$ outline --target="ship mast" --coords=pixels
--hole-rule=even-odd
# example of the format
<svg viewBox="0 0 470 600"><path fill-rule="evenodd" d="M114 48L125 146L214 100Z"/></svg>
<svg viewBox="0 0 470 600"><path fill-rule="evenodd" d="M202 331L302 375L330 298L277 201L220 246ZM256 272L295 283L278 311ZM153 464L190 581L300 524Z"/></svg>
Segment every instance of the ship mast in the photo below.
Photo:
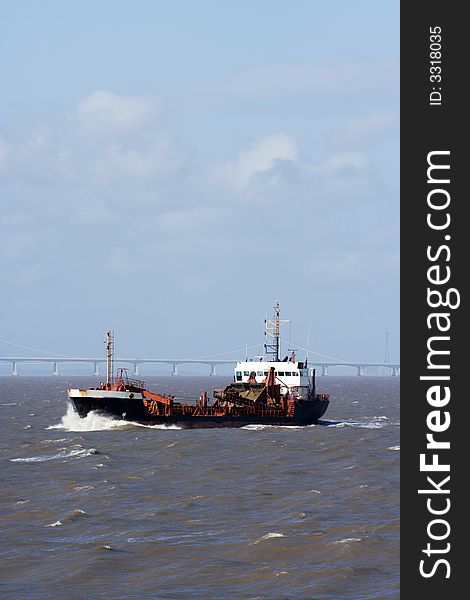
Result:
<svg viewBox="0 0 470 600"><path fill-rule="evenodd" d="M289 322L289 320L280 320L280 310L279 301L276 301L274 309L274 314L272 319L265 319L265 344L264 344L266 355L271 356L271 361L279 361L280 349L280 337L279 333L280 325Z"/></svg>
<svg viewBox="0 0 470 600"><path fill-rule="evenodd" d="M114 336L112 331L107 331L106 346L106 387L108 388L112 384L113 374L113 356L114 340Z"/></svg>

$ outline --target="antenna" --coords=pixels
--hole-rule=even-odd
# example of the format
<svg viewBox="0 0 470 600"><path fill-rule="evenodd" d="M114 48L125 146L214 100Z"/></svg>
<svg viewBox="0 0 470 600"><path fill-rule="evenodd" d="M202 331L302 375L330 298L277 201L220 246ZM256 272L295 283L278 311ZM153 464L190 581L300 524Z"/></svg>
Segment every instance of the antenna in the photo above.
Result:
<svg viewBox="0 0 470 600"><path fill-rule="evenodd" d="M289 320L280 320L280 310L279 301L276 301L274 309L274 314L272 320L265 318L265 344L264 344L266 355L271 355L271 361L279 361L280 347L280 340L279 331L280 325L289 322Z"/></svg>
<svg viewBox="0 0 470 600"><path fill-rule="evenodd" d="M114 335L113 331L107 331L106 344L106 388L110 387L112 383L114 366L113 364L114 360L113 356L114 344Z"/></svg>
<svg viewBox="0 0 470 600"><path fill-rule="evenodd" d="M306 346L307 352L306 362L308 362L309 354L309 346L310 332L312 321L312 317L310 317L308 329L307 338L307 342Z"/></svg>

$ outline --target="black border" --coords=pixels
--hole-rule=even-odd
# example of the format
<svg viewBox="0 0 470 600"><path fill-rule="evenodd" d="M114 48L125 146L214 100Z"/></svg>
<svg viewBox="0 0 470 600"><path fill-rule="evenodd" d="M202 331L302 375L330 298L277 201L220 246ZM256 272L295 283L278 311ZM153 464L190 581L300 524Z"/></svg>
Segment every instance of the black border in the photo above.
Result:
<svg viewBox="0 0 470 600"><path fill-rule="evenodd" d="M470 353L466 340L465 304L467 295L466 256L470 255L466 242L470 235L465 216L466 204L470 204L464 185L468 171L466 142L468 126L466 93L469 77L465 57L469 55L470 24L464 20L463 3L430 1L417 3L401 3L400 85L401 109L401 400L401 599L463 598L467 596L466 586L467 560L467 540L469 527L467 519L467 477L470 473L467 463L470 458L470 399L466 390L465 374L470 367L467 357ZM430 265L426 255L426 246L440 244L445 233L431 231L426 223L429 186L426 175L428 151L450 149L450 164L451 224L446 234L450 234L451 259L448 263L451 269L451 286L457 288L462 296L459 309L450 310L452 323L450 331L450 376L451 400L448 407L451 417L451 427L441 438L450 440L451 448L447 452L451 467L450 494L451 508L446 517L452 527L448 540L452 546L445 556L451 565L450 578L445 578L446 568L438 568L434 576L426 579L419 574L419 563L425 556L422 551L428 540L426 528L432 518L426 508L426 497L418 494L418 489L425 487L427 477L419 470L419 454L426 451L426 416L431 409L425 398L429 382L420 381L420 376L426 374L427 358L427 340L431 334L425 321L430 310L427 304L427 270ZM430 82L429 27L442 27L442 84L442 106L429 106L429 96L432 86Z"/></svg>

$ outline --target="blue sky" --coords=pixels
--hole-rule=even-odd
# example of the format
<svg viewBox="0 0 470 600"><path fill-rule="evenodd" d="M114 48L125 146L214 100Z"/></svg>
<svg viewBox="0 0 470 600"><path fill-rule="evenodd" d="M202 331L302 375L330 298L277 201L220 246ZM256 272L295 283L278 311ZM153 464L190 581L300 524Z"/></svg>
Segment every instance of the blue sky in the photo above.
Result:
<svg viewBox="0 0 470 600"><path fill-rule="evenodd" d="M386 330L391 333L391 360L398 360L399 330L399 196L399 2L211 2L105 1L95 2L0 2L0 209L0 355L35 354L23 346L69 355L101 354L101 333L114 328L120 354L147 356L207 356L262 342L263 318L278 298L284 317L293 319L288 338L304 347L311 319L310 350L348 360L383 360Z"/></svg>

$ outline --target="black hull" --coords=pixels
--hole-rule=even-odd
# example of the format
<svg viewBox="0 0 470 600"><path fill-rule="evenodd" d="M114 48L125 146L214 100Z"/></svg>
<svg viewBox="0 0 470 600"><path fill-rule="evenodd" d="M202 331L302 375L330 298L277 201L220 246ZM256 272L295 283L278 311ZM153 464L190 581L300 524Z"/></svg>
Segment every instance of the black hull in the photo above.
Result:
<svg viewBox="0 0 470 600"><path fill-rule="evenodd" d="M295 410L293 417L277 417L250 415L235 416L231 415L219 416L204 416L184 415L158 416L149 414L142 402L124 398L104 399L100 398L72 397L70 399L76 412L83 418L87 416L89 412L94 411L112 418L134 422L147 425L157 425L176 426L187 429L206 428L237 428L250 425L295 426L304 426L316 423L326 411L329 403L327 399L317 398L310 400L301 400L296 402Z"/></svg>

